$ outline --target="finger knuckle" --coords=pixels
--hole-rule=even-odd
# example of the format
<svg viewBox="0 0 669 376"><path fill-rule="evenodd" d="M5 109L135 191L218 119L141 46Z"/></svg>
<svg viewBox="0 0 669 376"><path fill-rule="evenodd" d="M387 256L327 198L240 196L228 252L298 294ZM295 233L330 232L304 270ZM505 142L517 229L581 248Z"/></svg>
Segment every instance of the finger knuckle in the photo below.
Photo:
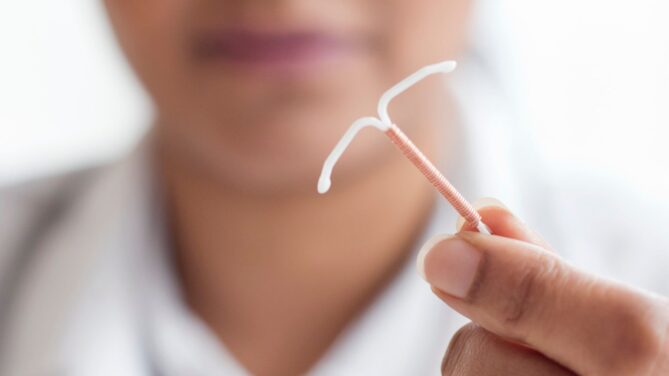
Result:
<svg viewBox="0 0 669 376"><path fill-rule="evenodd" d="M549 287L553 289L558 288L562 279L562 266L556 258L543 254L536 254L533 258L529 259L520 269L522 271L511 280L509 298L502 303L502 308L501 316L504 320L506 325L518 330L518 332L523 332L522 328L526 327L525 323L530 319L535 318L541 315L541 310L544 305L539 303L546 299L549 292Z"/></svg>
<svg viewBox="0 0 669 376"><path fill-rule="evenodd" d="M667 346L667 326L669 319L669 306L662 304L648 303L632 301L619 309L614 326L620 329L611 333L614 337L609 343L613 343L612 356L609 357L614 361L604 363L608 373L613 375L620 374L651 374L656 365L665 361L663 358L669 356Z"/></svg>
<svg viewBox="0 0 669 376"><path fill-rule="evenodd" d="M455 375L465 373L469 369L471 361L475 358L475 354L479 352L484 344L486 335L485 330L474 324L468 324L459 329L453 336L444 356L441 365L441 371L442 375Z"/></svg>

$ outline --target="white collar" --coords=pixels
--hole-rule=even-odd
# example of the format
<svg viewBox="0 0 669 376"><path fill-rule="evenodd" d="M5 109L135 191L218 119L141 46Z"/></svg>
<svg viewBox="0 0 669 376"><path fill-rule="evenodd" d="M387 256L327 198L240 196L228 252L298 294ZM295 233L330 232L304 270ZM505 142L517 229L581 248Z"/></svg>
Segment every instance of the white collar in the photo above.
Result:
<svg viewBox="0 0 669 376"><path fill-rule="evenodd" d="M168 257L163 246L161 231L151 206L145 167L140 155L136 154L108 170L79 201L72 214L51 237L45 240L28 272L27 283L21 287L13 317L19 319L11 326L9 362L4 366L8 374L49 374L61 372L70 375L147 375L155 367L166 375L246 374L242 368L214 338L204 325L181 304L174 282L168 271ZM310 373L316 375L355 374L412 374L419 367L422 374L438 369L440 357L453 332L464 320L441 304L417 274L411 257L406 266L358 320L350 326ZM453 212L442 203L437 206L430 225L417 244L422 244L428 237L453 227Z"/></svg>
<svg viewBox="0 0 669 376"><path fill-rule="evenodd" d="M185 370L194 375L215 373L242 374L243 370L197 319L180 305L176 291L160 262L166 258L154 215L145 161L141 153L137 153L108 170L79 201L72 214L41 246L20 291L9 336L11 351L4 366L8 374L129 375L151 374L151 357L170 369ZM465 320L440 302L415 272L412 259L360 318L349 327L311 373L317 375L360 374L437 374L440 359L452 334ZM461 87L471 87L474 93L460 92L459 101L464 110L464 160L469 162L465 172L458 175L446 173L470 200L481 195L480 187L517 207L516 192L509 176L517 176L499 159L512 154L508 148L513 142L505 125L490 126L505 121L503 104L489 100L495 97L476 87L477 81L468 75ZM432 222L417 245L436 233L452 232L455 213L440 199ZM138 285L155 290L150 299L139 293ZM149 307L166 308L160 316ZM494 157L496 170L486 168ZM182 344L180 338L199 333Z"/></svg>
<svg viewBox="0 0 669 376"><path fill-rule="evenodd" d="M414 264L416 249L405 266L390 284L362 315L348 327L320 361L310 370L309 375L376 374L391 375L428 374L439 369L439 362L452 332L464 323L464 319L446 308L432 293L416 272ZM182 302L161 249L147 265L157 266L150 271L156 274L148 279L154 284L149 286L150 294L147 298L152 321L148 324L151 332L153 356L161 375L242 375L247 373L198 318L188 311ZM416 244L418 246L434 235L453 226L455 217L445 204L438 204L430 224Z"/></svg>

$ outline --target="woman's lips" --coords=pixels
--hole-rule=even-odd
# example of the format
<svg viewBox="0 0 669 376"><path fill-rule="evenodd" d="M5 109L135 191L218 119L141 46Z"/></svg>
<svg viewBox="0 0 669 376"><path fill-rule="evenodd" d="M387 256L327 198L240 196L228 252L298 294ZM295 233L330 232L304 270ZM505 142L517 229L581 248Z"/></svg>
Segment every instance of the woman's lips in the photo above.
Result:
<svg viewBox="0 0 669 376"><path fill-rule="evenodd" d="M356 43L348 39L321 32L304 31L294 32L259 32L239 30L206 34L200 39L197 48L198 55L207 60L221 61L250 68L269 69L303 69L336 58L345 56L355 51Z"/></svg>

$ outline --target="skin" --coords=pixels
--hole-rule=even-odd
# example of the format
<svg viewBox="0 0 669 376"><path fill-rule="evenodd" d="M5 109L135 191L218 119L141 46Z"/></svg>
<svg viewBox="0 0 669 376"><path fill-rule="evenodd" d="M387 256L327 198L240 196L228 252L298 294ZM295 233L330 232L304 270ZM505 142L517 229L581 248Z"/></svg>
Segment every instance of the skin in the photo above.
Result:
<svg viewBox="0 0 669 376"><path fill-rule="evenodd" d="M322 161L351 121L363 115L373 115L379 95L397 81L425 64L458 57L465 43L470 0L428 0L413 2L400 0L284 1L104 0L105 5L122 50L154 102L156 119L150 140L156 178L163 189L179 280L187 303L252 375L293 375L309 371L344 329L382 289L406 260L435 200L430 186L384 139L372 131L361 134L337 169L331 194L319 197L314 189ZM434 290L444 301L481 325L464 328L454 339L444 361L444 374L490 374L502 368L512 374L558 374L602 370L601 366L560 352L548 344L534 343L494 322L495 312L486 312L476 300L458 299ZM211 32L232 28L274 33L295 30L316 30L344 41L347 48L332 56L286 69L213 59L201 52L202 42ZM391 116L430 158L446 160L453 147L447 142L457 137L450 125L456 121L445 84L433 79L420 84L392 104ZM500 226L492 229L501 236L480 239L471 234L471 242L492 248L528 248L533 239L523 232L503 233ZM654 345L633 346L637 369L649 369ZM597 349L598 343L574 336L575 343L561 342L560 346ZM540 334L543 320L528 322ZM585 312L571 320L593 320ZM569 296L563 296L563 305L573 304ZM510 244L504 237L522 240ZM625 312L634 315L632 303ZM626 289L626 297L637 295ZM597 310L607 305L598 301ZM635 341L635 336L618 338ZM504 301L503 290L496 297Z"/></svg>
<svg viewBox="0 0 669 376"><path fill-rule="evenodd" d="M433 286L433 292L452 308L471 319L472 323L460 329L451 341L442 364L442 375L493 375L502 374L525 375L664 375L669 372L669 299L582 272L558 257L546 242L500 203L488 198L479 211L494 235L481 235L468 224L445 243L453 239L464 241L480 253L481 261L465 294L452 295ZM427 281L435 281L444 267L440 252L449 252L449 245L435 248L424 257Z"/></svg>
<svg viewBox="0 0 669 376"><path fill-rule="evenodd" d="M152 137L157 175L164 192L181 285L190 308L201 317L232 353L252 374L292 375L305 372L321 357L345 326L359 314L405 262L416 237L428 217L434 198L432 189L377 131L364 131L337 167L332 191L326 196L317 195L316 184L322 162L352 120L374 113L380 93L424 64L457 57L464 45L469 4L466 0L406 2L402 0L282 1L105 0L105 6L122 50L155 104L156 120ZM355 47L340 55L289 73L221 60L208 60L193 52L202 36L213 30L241 27L257 31L316 30L340 37ZM453 114L445 84L434 78L418 85L391 105L392 116L425 152L434 158L451 149L447 143L436 144L433 140L446 140Z"/></svg>

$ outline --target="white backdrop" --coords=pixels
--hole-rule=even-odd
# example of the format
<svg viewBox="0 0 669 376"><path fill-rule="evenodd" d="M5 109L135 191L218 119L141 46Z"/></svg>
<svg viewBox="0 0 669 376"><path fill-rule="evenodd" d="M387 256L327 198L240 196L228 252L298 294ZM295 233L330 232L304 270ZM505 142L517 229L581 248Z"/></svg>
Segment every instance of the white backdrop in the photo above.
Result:
<svg viewBox="0 0 669 376"><path fill-rule="evenodd" d="M669 132L669 2L665 0L565 0L558 2L527 0L498 0L511 33L511 45L520 72L517 88L520 93L527 122L532 125L535 139L551 163L597 170L638 185L646 193L660 196L669 190L669 149L665 147ZM47 0L2 1L0 8L0 183L11 182L108 158L124 151L141 132L150 115L146 99L122 60L107 29L98 1L86 0L51 1Z"/></svg>
<svg viewBox="0 0 669 376"><path fill-rule="evenodd" d="M524 0L501 0L509 14L512 33L522 68L524 101L529 122L535 131L536 139L552 163L587 168L622 178L642 192L663 199L669 191L669 149L666 145L669 134L669 18L669 1L663 0L566 0L555 2Z"/></svg>
<svg viewBox="0 0 669 376"><path fill-rule="evenodd" d="M0 141L0 182L13 181L85 164L89 164L121 152L138 136L149 118L147 102L122 59L109 32L99 1L93 0L51 1L47 0L0 1Z"/></svg>

